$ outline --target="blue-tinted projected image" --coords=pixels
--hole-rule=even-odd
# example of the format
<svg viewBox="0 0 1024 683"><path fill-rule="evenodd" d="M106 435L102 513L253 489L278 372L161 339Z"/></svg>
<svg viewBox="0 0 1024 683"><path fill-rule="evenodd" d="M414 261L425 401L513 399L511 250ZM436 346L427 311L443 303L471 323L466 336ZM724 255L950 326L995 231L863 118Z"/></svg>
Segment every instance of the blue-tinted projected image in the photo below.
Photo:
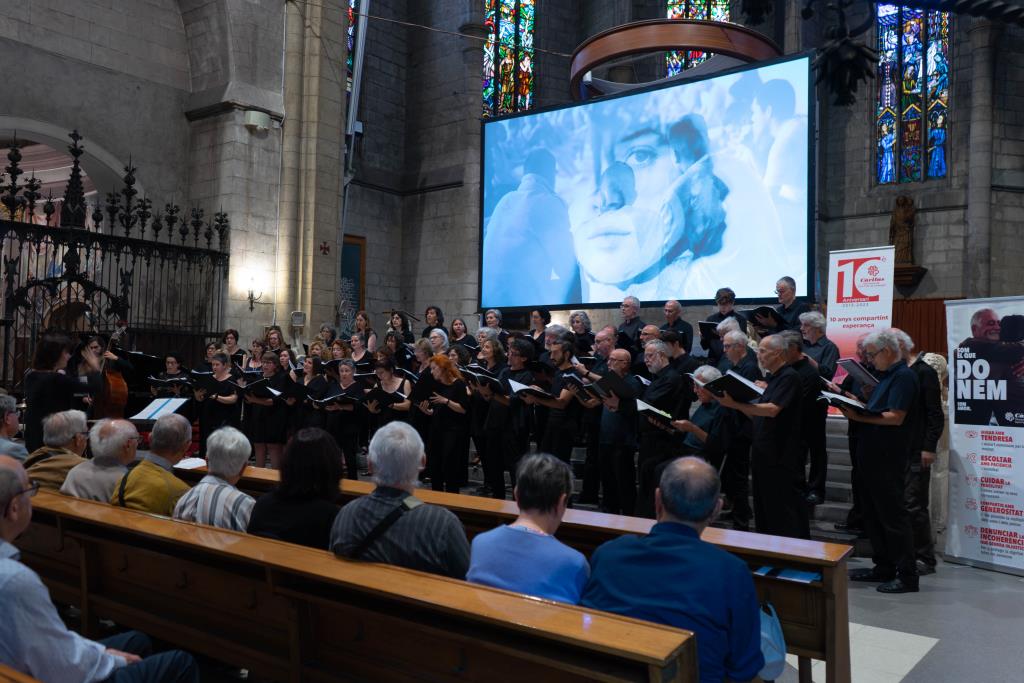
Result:
<svg viewBox="0 0 1024 683"><path fill-rule="evenodd" d="M486 123L484 127L483 212L481 308L619 302L627 293L643 300L710 300L720 286L731 286L741 298L771 297L773 285L781 275L794 276L803 295L806 291L808 188L808 59L801 59L615 99Z"/></svg>

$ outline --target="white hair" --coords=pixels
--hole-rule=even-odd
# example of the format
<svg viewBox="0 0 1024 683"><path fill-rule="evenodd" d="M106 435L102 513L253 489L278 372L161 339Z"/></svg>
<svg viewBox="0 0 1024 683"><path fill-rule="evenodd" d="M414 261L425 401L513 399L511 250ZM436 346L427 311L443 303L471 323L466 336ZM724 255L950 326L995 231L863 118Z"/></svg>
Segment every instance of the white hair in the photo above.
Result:
<svg viewBox="0 0 1024 683"><path fill-rule="evenodd" d="M901 348L901 352L909 354L913 350L915 345L913 340L908 333L900 329L894 328L890 330L896 337Z"/></svg>
<svg viewBox="0 0 1024 683"><path fill-rule="evenodd" d="M716 367L709 365L702 365L695 370L693 374L698 379L705 384L720 378L722 374Z"/></svg>
<svg viewBox="0 0 1024 683"><path fill-rule="evenodd" d="M729 332L736 331L742 331L738 320L734 317L728 317L717 324L716 329L717 334L722 337Z"/></svg>
<svg viewBox="0 0 1024 683"><path fill-rule="evenodd" d="M423 441L414 428L404 422L392 422L377 430L371 440L368 450L368 457L373 473L373 479L378 486L388 486L398 488L407 488L415 485L421 468L424 451Z"/></svg>
<svg viewBox="0 0 1024 683"><path fill-rule="evenodd" d="M139 436L137 430L130 422L123 420L104 419L94 424L88 436L93 459L98 462L116 462L122 450L129 439Z"/></svg>
<svg viewBox="0 0 1024 683"><path fill-rule="evenodd" d="M434 327L430 332L430 336L437 334L442 338L442 349L447 350L449 346L449 341L447 332L443 328L439 327Z"/></svg>
<svg viewBox="0 0 1024 683"><path fill-rule="evenodd" d="M865 347L869 346L873 346L880 350L887 349L900 357L901 351L898 337L891 329L887 329L873 332L867 335L864 340Z"/></svg>
<svg viewBox="0 0 1024 683"><path fill-rule="evenodd" d="M248 439L241 431L233 427L225 426L214 431L207 439L206 452L209 473L224 479L238 475L249 459L252 448Z"/></svg>
<svg viewBox="0 0 1024 683"><path fill-rule="evenodd" d="M88 432L86 416L83 411L75 410L68 410L48 415L43 421L43 442L45 446L53 448L63 447L69 444L77 434Z"/></svg>
<svg viewBox="0 0 1024 683"><path fill-rule="evenodd" d="M739 330L731 330L725 334L723 340L729 343L738 343L744 346L748 346L749 338L745 333Z"/></svg>
<svg viewBox="0 0 1024 683"><path fill-rule="evenodd" d="M155 422L150 435L150 450L159 455L172 454L176 453L192 440L192 425L184 416L172 413L158 418Z"/></svg>
<svg viewBox="0 0 1024 683"><path fill-rule="evenodd" d="M640 300L636 297L632 295L629 295L623 298L623 303L627 303L627 302L631 303L639 309L641 305Z"/></svg>
<svg viewBox="0 0 1024 683"><path fill-rule="evenodd" d="M824 333L826 329L826 319L820 312L814 311L810 311L799 315L799 321Z"/></svg>

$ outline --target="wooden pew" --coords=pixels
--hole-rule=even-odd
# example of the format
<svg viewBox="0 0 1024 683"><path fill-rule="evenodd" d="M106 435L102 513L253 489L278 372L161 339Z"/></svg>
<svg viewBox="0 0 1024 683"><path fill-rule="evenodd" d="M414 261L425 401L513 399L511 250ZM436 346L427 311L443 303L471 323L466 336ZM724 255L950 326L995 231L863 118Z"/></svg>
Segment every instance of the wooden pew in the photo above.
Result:
<svg viewBox="0 0 1024 683"><path fill-rule="evenodd" d="M0 663L0 683L40 683L37 679L30 677Z"/></svg>
<svg viewBox="0 0 1024 683"><path fill-rule="evenodd" d="M819 572L823 579L807 584L755 575L755 585L761 598L772 601L780 617L789 653L799 657L801 680L810 680L810 659L825 660L828 683L849 683L850 669L847 559L852 550L851 546L777 537L709 527L702 537L745 560L753 571L764 566ZM560 540L589 556L598 545L625 534L646 534L654 524L654 520L569 509L557 534ZM422 501L447 507L461 519L469 537L514 520L519 512L514 501L446 493L420 489L416 494ZM277 485L280 474L275 470L247 467L237 486L257 498ZM373 483L345 479L341 485L342 500L346 502L370 493L375 488ZM203 469L177 471L178 476L194 484L206 473Z"/></svg>
<svg viewBox="0 0 1024 683"><path fill-rule="evenodd" d="M474 681L505 679L536 681L697 681L696 639L689 632L533 598L401 568L337 559L330 553L40 491L33 500L34 516L30 530L17 541L24 562L40 573L56 601L75 604L82 610L83 630L91 634L97 618L108 618L193 652L201 653L275 680Z"/></svg>

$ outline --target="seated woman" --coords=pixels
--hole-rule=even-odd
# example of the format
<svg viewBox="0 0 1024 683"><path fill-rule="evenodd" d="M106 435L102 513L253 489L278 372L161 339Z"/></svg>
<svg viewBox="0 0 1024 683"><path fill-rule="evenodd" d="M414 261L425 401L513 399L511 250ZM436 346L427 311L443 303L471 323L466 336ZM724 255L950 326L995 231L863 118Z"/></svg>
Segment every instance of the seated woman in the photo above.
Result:
<svg viewBox="0 0 1024 683"><path fill-rule="evenodd" d="M526 456L520 463L517 471L514 497L520 509L519 517L512 523L478 535L473 539L470 567L466 577L468 581L571 604L578 604L589 574L589 565L583 555L554 538L567 506L568 498L572 491L572 476L570 466L551 455L542 453Z"/></svg>
<svg viewBox="0 0 1024 683"><path fill-rule="evenodd" d="M327 549L332 524L340 508L337 502L342 474L342 455L333 438L324 430L317 428L306 428L298 431L285 447L279 485L258 499L253 509L247 531L252 534L315 548Z"/></svg>

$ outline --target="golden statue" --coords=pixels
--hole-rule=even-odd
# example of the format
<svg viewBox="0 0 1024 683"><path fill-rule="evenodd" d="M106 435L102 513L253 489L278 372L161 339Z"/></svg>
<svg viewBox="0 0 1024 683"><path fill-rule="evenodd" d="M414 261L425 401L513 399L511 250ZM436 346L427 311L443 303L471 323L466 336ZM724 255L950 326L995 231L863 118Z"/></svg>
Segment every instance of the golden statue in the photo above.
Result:
<svg viewBox="0 0 1024 683"><path fill-rule="evenodd" d="M890 222L889 238L890 242L895 248L895 258L897 264L913 264L913 233L916 221L916 210L912 198L906 195L900 195L896 199Z"/></svg>

